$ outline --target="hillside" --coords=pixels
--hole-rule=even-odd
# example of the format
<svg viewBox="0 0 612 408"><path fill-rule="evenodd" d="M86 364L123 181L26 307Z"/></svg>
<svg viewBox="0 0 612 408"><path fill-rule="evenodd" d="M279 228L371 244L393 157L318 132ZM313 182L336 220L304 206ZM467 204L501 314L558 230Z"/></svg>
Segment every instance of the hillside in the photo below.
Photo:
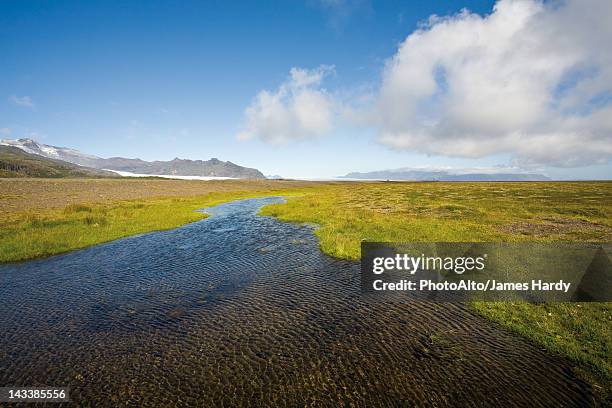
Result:
<svg viewBox="0 0 612 408"><path fill-rule="evenodd" d="M214 177L242 178L265 179L264 175L257 169L244 167L228 161L224 161L214 158L207 160L193 160L176 158L169 161L147 161L139 159L117 157L103 158L81 152L75 149L44 144L31 139L20 139L14 140L6 139L0 141L0 145L11 146L18 148L28 153L34 154L49 158L62 160L66 162L97 169L106 169L140 174L157 175Z"/></svg>
<svg viewBox="0 0 612 408"><path fill-rule="evenodd" d="M82 177L116 177L115 173L80 166L60 160L52 159L33 154L28 153L16 147L10 146L0 145L0 177L11 177L9 178L22 177L55 178Z"/></svg>
<svg viewBox="0 0 612 408"><path fill-rule="evenodd" d="M247 178L260 179L265 178L262 173L255 169L243 167L235 164L229 161L225 162L214 158L205 161L199 160L192 160L176 158L170 161L152 161L150 162L138 159L130 159L115 157L116 158L100 159L94 163L96 168L115 170L141 174L187 176L216 177Z"/></svg>

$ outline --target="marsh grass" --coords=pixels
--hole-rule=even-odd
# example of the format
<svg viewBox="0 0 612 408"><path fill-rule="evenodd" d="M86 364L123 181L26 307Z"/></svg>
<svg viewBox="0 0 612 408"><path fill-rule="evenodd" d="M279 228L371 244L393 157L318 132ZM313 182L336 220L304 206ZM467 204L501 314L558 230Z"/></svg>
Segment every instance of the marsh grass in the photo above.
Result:
<svg viewBox="0 0 612 408"><path fill-rule="evenodd" d="M422 241L446 241L450 242L471 241L549 241L554 240L604 242L612 240L612 182L574 183L433 183L355 183L320 187L299 198L290 199L287 204L278 204L265 207L261 213L291 222L308 222L320 225L316 233L321 240L321 248L329 254L342 258L359 259L361 239L371 240L415 242Z"/></svg>
<svg viewBox="0 0 612 408"><path fill-rule="evenodd" d="M555 240L604 242L612 239L612 182L584 182L580 183L347 183L320 185L302 185L276 189L263 184L248 191L223 191L177 197L154 197L138 199L72 203L60 208L16 210L0 214L0 262L9 262L51 255L145 232L174 228L207 217L195 210L238 199L274 195L288 196L288 203L265 206L260 213L286 221L318 224L316 234L325 253L340 258L359 259L361 240L408 242L421 241L540 241ZM573 359L598 393L611 395L612 304L608 303L553 303L545 304L480 302L472 304L473 310L528 338L552 352ZM84 183L130 186L130 191L154 185L190 187L200 185L195 183L129 182L103 180ZM74 192L83 191L76 182L64 181L58 184L62 191L75 184ZM225 189L245 188L244 184L217 183ZM48 196L57 197L59 189Z"/></svg>
<svg viewBox="0 0 612 408"><path fill-rule="evenodd" d="M609 242L612 238L612 182L516 183L433 183L358 183L322 187L300 197L290 198L286 204L277 204L264 207L260 213L286 221L314 223L320 226L316 231L322 251L332 256L357 260L360 256L360 240L399 242L461 242L574 241ZM551 303L543 304L488 302L475 302L470 306L480 314L526 337L554 353L570 358L578 364L577 370L594 385L594 391L606 397L612 395L612 303Z"/></svg>
<svg viewBox="0 0 612 408"><path fill-rule="evenodd" d="M12 262L52 255L78 249L132 235L173 228L205 218L207 215L196 210L233 200L257 196L274 195L291 195L296 193L291 191L266 190L257 192L224 192L181 198L174 197L119 201L108 203L86 203L70 204L61 209L19 212L11 214L0 221L0 262Z"/></svg>
<svg viewBox="0 0 612 408"><path fill-rule="evenodd" d="M568 357L579 364L583 375L588 381L596 385L595 391L611 396L612 366L611 358L612 350L612 335L611 331L612 321L612 305L608 303L549 303L535 304L523 302L504 303L500 302L473 302L472 307L486 318L499 322L505 326L541 345L551 352Z"/></svg>
<svg viewBox="0 0 612 408"><path fill-rule="evenodd" d="M64 209L64 214L72 214L82 212L92 212L93 208L89 205L82 204L78 203L80 204L73 204L67 205Z"/></svg>

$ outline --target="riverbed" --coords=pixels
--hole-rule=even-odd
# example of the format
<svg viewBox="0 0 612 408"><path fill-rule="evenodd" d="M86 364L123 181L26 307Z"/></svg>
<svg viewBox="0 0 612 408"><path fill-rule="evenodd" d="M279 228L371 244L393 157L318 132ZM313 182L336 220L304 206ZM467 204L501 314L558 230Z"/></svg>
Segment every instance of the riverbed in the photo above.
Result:
<svg viewBox="0 0 612 408"><path fill-rule="evenodd" d="M155 406L286 405L395 405L402 401L411 406L589 406L592 398L590 387L573 374L571 362L551 354L475 314L462 304L372 299L360 294L359 263L334 259L321 253L312 226L293 225L256 214L261 206L282 200L277 197L232 202L209 208L210 218L172 230L136 236L50 258L0 266L0 386L68 386L73 403L80 406L118 404Z"/></svg>

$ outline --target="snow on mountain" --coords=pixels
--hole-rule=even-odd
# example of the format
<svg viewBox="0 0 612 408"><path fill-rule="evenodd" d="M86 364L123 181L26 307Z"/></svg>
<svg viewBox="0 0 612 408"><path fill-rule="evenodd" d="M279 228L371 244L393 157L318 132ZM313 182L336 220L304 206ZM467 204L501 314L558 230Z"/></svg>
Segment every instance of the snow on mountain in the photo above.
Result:
<svg viewBox="0 0 612 408"><path fill-rule="evenodd" d="M15 140L7 139L0 140L0 145L14 146L23 150L28 153L35 154L49 158L63 160L68 162L85 166L95 167L92 162L100 158L93 155L84 154L74 149L43 144L28 138L23 138Z"/></svg>
<svg viewBox="0 0 612 408"><path fill-rule="evenodd" d="M148 161L118 157L104 158L82 153L74 149L43 144L28 138L14 140L8 139L0 140L0 145L4 145L16 147L26 152L49 158L62 160L71 163L98 169L105 169L132 174L139 174L151 176L169 176L174 177L178 176L197 177L202 179L217 178L250 178L261 179L266 177L257 169L240 166L229 161L224 161L214 158L206 161L182 159L176 158L170 161Z"/></svg>

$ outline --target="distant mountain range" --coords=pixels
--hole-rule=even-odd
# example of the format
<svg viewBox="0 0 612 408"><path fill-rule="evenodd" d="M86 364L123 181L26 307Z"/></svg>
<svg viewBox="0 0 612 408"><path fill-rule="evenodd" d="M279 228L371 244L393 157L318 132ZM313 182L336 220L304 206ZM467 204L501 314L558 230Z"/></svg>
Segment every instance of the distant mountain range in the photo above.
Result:
<svg viewBox="0 0 612 408"><path fill-rule="evenodd" d="M85 178L108 177L120 177L112 172L84 167L71 163L57 159L53 159L30 153L14 146L0 145L0 177L28 177L51 178L66 178L81 177Z"/></svg>
<svg viewBox="0 0 612 408"><path fill-rule="evenodd" d="M542 174L526 173L484 172L478 172L478 170L436 170L405 168L399 169L378 171L359 173L361 172L353 172L339 178L371 180L418 181L540 181L551 180Z"/></svg>
<svg viewBox="0 0 612 408"><path fill-rule="evenodd" d="M148 161L119 157L103 158L83 153L74 149L43 144L31 139L21 139L13 140L0 140L0 145L16 147L28 153L92 168L150 175L165 175L188 176L213 177L245 178L264 179L264 175L257 169L243 167L228 161L224 162L215 158L206 161L181 159L177 158L170 161Z"/></svg>
<svg viewBox="0 0 612 408"><path fill-rule="evenodd" d="M26 138L14 140L8 139L0 140L4 161L0 163L0 177L15 176L56 177L106 177L117 174L105 170L111 170L124 175L146 175L157 176L241 178L262 179L266 178L259 170L240 166L229 161L225 162L215 158L208 160L192 160L175 158L169 161L149 161L119 157L104 158L84 153L74 149L43 144L31 139ZM512 172L501 169L441 169L402 168L369 172L353 172L339 178L363 180L451 181L543 181L551 179L541 174ZM45 163L38 159L46 158L53 161ZM28 156L19 155L19 151L27 153ZM282 178L279 176L269 176L269 178Z"/></svg>

